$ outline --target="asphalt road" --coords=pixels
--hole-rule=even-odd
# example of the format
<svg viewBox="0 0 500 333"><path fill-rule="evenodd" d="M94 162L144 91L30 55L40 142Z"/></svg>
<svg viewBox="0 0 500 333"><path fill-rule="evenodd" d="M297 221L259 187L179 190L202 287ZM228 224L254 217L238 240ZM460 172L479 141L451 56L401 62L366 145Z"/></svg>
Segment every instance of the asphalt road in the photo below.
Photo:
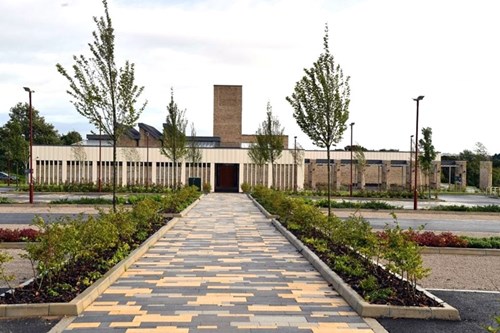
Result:
<svg viewBox="0 0 500 333"><path fill-rule="evenodd" d="M460 311L461 321L454 322L438 320L398 319L378 319L379 323L390 333L453 333L457 332L464 333L486 333L485 326L494 324L494 316L500 315L500 293L458 292L460 291L431 291L432 293Z"/></svg>
<svg viewBox="0 0 500 333"><path fill-rule="evenodd" d="M462 220L452 220L436 219L432 217L428 219L417 219L398 217L397 221L402 228L406 229L410 227L417 230L420 226L424 226L424 230L436 231L441 232L447 231L454 232L470 232L493 233L500 233L500 215L497 220L484 220L476 219L472 221L464 219ZM383 229L386 224L393 225L393 219L389 217L387 218L381 218L365 217L370 223L374 229Z"/></svg>

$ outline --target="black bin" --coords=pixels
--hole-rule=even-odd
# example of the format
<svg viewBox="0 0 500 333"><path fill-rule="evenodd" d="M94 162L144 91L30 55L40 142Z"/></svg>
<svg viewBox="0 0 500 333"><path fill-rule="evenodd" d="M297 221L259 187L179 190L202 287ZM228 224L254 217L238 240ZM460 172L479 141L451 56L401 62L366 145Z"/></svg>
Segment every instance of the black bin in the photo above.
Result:
<svg viewBox="0 0 500 333"><path fill-rule="evenodd" d="M201 191L201 178L197 177L189 177L188 180L188 184L189 186L193 186L193 185L197 187L198 191Z"/></svg>

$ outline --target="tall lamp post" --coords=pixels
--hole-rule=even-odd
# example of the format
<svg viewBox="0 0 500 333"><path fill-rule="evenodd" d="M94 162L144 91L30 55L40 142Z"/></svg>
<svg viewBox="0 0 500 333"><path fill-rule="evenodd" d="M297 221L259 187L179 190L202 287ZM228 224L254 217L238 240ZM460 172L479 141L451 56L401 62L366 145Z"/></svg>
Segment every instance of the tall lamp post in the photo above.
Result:
<svg viewBox="0 0 500 333"><path fill-rule="evenodd" d="M410 151L409 168L409 186L410 192L412 189L412 164L413 146L413 139L414 135L411 135L410 140Z"/></svg>
<svg viewBox="0 0 500 333"><path fill-rule="evenodd" d="M100 116L99 131L99 163L98 168L98 192L101 192L102 190L102 145L102 122Z"/></svg>
<svg viewBox="0 0 500 333"><path fill-rule="evenodd" d="M32 93L34 93L35 92L28 87L23 87L23 89L29 93L29 204L33 204L34 200L34 196L33 173L33 167L32 160L33 154L32 150L33 142L33 131L32 116L33 112L32 107Z"/></svg>
<svg viewBox="0 0 500 333"><path fill-rule="evenodd" d="M148 188L149 178L149 132L146 132L146 138L147 154L146 171L146 179L145 186L146 184L146 189Z"/></svg>
<svg viewBox="0 0 500 333"><path fill-rule="evenodd" d="M417 96L419 97L412 99L417 102L416 103L416 124L415 145L415 166L414 187L414 210L417 210L418 192L417 188L418 172L418 132L419 126L418 128L419 112L419 102L425 97L423 96Z"/></svg>
<svg viewBox="0 0 500 333"><path fill-rule="evenodd" d="M352 197L353 178L353 126L356 124L353 122L351 123L350 124L351 130L351 134L350 153L350 183L349 188L350 196Z"/></svg>
<svg viewBox="0 0 500 333"><path fill-rule="evenodd" d="M297 136L294 136L294 192L297 192L297 140L296 142Z"/></svg>

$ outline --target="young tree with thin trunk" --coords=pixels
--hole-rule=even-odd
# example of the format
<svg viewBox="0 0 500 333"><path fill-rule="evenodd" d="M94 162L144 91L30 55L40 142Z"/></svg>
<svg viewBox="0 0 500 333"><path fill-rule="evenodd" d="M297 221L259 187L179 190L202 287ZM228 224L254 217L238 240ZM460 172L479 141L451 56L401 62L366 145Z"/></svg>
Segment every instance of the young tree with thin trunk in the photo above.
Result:
<svg viewBox="0 0 500 333"><path fill-rule="evenodd" d="M185 118L185 110L180 110L174 101L173 88L171 91L171 100L167 108L166 124L164 125L163 132L162 145L160 149L161 153L171 160L173 163L174 172L173 183L174 181L173 188L178 189L177 177L178 170L178 163L187 155L188 151L186 144L187 140L186 133L187 120Z"/></svg>
<svg viewBox="0 0 500 333"><path fill-rule="evenodd" d="M117 164L117 143L122 134L129 128L134 126L140 115L146 107L147 101L139 107L135 107L145 87L138 87L135 83L135 65L126 61L124 67L118 68L115 62L115 35L108 9L107 1L103 0L105 17L93 18L98 30L93 32L94 42L88 44L91 52L91 57L87 58L83 55L73 57L75 63L72 67L74 73L72 77L60 64L56 65L58 71L69 81L70 87L67 92L72 98L72 103L80 114L87 118L92 125L106 133L110 138L113 144L113 209L116 210Z"/></svg>
<svg viewBox="0 0 500 333"><path fill-rule="evenodd" d="M430 183L430 175L432 171L433 162L437 154L436 155L435 149L432 143L432 130L429 126L425 128L422 128L422 132L423 138L419 140L419 145L423 152L418 155L420 167L428 180L428 194L430 199L431 194Z"/></svg>
<svg viewBox="0 0 500 333"><path fill-rule="evenodd" d="M249 153L250 158L257 164L263 161L263 164L267 163L271 163L272 179L272 186L275 187L275 176L274 163L280 158L284 148L283 143L283 137L284 129L277 118L272 113L272 107L269 101L267 107L266 120L261 124L256 133L256 142L252 144Z"/></svg>
<svg viewBox="0 0 500 333"><path fill-rule="evenodd" d="M335 63L333 55L329 52L328 38L328 25L325 29L325 35L323 39L324 51L310 69L304 69L305 74L303 78L297 82L292 96L286 98L295 111L293 115L302 131L307 134L314 144L327 150L328 205L328 216L331 216L331 165L330 156L331 148L340 141L346 128L345 124L349 116L350 92L349 77L344 78L343 72L339 65Z"/></svg>
<svg viewBox="0 0 500 333"><path fill-rule="evenodd" d="M191 131L190 135L192 139L188 141L187 146L187 158L188 160L191 164L190 176L192 176L193 170L194 165L201 162L202 158L202 153L200 149L199 145L195 138L196 138L196 132L195 127L193 121L191 124Z"/></svg>

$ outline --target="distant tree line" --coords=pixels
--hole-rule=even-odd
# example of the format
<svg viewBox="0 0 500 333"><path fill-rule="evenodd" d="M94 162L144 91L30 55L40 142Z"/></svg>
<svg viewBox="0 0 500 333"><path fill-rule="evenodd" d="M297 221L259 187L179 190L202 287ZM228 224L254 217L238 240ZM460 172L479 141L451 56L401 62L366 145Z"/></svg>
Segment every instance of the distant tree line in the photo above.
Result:
<svg viewBox="0 0 500 333"><path fill-rule="evenodd" d="M21 174L28 168L29 150L29 138L30 134L29 121L29 105L26 103L19 103L11 108L9 114L9 119L0 129L0 170L10 173ZM33 108L32 122L33 134L33 144L38 145L70 145L82 141L81 135L75 131L70 131L65 134L59 134L52 124L48 123L39 113L39 111Z"/></svg>

